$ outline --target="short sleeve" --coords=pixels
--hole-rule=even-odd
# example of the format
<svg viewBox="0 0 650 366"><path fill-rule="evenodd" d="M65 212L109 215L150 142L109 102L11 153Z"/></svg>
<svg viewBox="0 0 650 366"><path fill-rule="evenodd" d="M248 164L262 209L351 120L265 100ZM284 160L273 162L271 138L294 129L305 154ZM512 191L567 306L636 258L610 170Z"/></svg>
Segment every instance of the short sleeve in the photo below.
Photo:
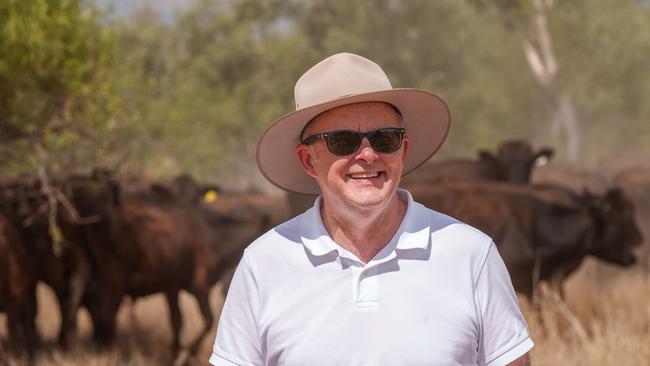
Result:
<svg viewBox="0 0 650 366"><path fill-rule="evenodd" d="M506 267L495 245L491 243L484 261L477 278L475 288L475 298L480 320L479 355L479 365L497 366L506 365L522 356L531 349L534 345L529 336L527 325L521 311Z"/></svg>
<svg viewBox="0 0 650 366"><path fill-rule="evenodd" d="M212 365L219 366L225 365L250 366L264 364L258 333L257 318L259 303L258 291L255 279L244 254L235 272L222 311L218 325L216 338L212 354L209 361Z"/></svg>

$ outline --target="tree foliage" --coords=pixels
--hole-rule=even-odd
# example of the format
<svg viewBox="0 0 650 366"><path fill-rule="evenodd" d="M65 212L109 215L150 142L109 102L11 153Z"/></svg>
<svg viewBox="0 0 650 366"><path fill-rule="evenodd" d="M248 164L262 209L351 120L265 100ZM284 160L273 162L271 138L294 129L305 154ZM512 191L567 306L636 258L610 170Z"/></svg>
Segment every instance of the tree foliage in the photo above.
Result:
<svg viewBox="0 0 650 366"><path fill-rule="evenodd" d="M37 165L46 165L49 170L64 170L72 166L95 163L103 155L99 152L110 142L103 133L110 129L109 119L119 111L119 105L113 96L109 79L112 44L110 34L99 26L99 14L92 5L73 0L39 0L29 1L7 0L0 3L0 142L3 146L0 155L6 163L2 165L6 173L34 173ZM34 155L37 150L42 153L38 156Z"/></svg>
<svg viewBox="0 0 650 366"><path fill-rule="evenodd" d="M125 172L144 172L161 177L186 172L236 187L265 187L253 161L257 138L270 123L293 109L293 85L302 72L319 60L336 52L355 52L377 61L387 72L395 87L421 87L443 96L451 104L453 119L451 135L437 158L462 155L473 156L478 148L491 148L506 138L528 138L535 144L553 145L564 156L563 143L547 129L555 113L543 89L536 83L519 44L493 5L498 3L522 21L534 13L530 0L509 1L485 0L363 0L352 3L343 0L195 1L190 9L171 20L162 20L152 8L145 8L125 18L108 17L83 0L7 0L0 3L0 141L4 172L26 170L25 157L33 156L34 146L39 143L49 155L51 169L77 169L99 164L111 164ZM583 162L593 164L613 151L648 152L650 105L650 75L645 71L650 43L650 10L635 0L556 1L548 18L558 64L557 84L570 92L584 126Z"/></svg>

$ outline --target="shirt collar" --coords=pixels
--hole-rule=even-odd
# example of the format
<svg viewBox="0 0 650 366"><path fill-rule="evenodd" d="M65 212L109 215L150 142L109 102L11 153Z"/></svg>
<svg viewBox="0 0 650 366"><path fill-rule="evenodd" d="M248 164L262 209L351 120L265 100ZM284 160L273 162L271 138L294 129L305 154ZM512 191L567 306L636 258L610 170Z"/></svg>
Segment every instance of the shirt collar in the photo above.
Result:
<svg viewBox="0 0 650 366"><path fill-rule="evenodd" d="M392 239L377 255L371 262L388 260L394 257L396 250L419 249L426 249L429 243L430 235L430 223L429 216L422 205L413 201L411 194L406 190L398 189L397 194L407 199L407 210L401 223ZM304 212L300 221L300 234L303 244L313 256L323 256L334 251L341 255L348 252L333 241L324 226L320 212L322 197L318 197L313 207Z"/></svg>
<svg viewBox="0 0 650 366"><path fill-rule="evenodd" d="M332 240L323 224L320 211L322 196L319 196L312 207L302 214L300 222L300 234L302 242L312 255L318 256L322 256L334 251L338 250L339 246Z"/></svg>

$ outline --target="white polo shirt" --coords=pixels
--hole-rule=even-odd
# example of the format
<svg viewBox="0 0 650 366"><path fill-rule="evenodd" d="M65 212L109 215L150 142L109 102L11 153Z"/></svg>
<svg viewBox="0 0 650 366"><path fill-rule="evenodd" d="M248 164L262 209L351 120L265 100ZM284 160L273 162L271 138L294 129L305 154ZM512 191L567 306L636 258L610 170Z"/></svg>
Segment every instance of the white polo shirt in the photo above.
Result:
<svg viewBox="0 0 650 366"><path fill-rule="evenodd" d="M248 247L236 271L220 318L213 353L209 361L214 365L369 365L504 365L520 357L533 347L505 266L490 238L476 229L414 202L408 191L398 190L408 201L407 212L396 234L385 248L366 264L333 241L322 224L319 198L313 208L266 233Z"/></svg>

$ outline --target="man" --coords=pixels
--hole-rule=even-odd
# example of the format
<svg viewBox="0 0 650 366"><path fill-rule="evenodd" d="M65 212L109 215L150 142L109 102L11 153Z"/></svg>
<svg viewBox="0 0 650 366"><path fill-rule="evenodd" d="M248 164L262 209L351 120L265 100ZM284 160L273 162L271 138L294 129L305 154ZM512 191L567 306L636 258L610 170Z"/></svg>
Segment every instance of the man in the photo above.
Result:
<svg viewBox="0 0 650 366"><path fill-rule="evenodd" d="M504 265L491 239L475 229L414 202L408 192L397 188L401 177L427 160L441 145L449 130L450 116L446 103L424 90L394 89L380 66L360 56L346 53L332 56L312 67L299 79L295 87L296 111L275 122L263 135L258 146L258 164L263 174L275 185L294 192L321 194L311 209L263 235L247 248L232 281L219 323L211 364L221 365L528 365L527 353L533 345Z"/></svg>

